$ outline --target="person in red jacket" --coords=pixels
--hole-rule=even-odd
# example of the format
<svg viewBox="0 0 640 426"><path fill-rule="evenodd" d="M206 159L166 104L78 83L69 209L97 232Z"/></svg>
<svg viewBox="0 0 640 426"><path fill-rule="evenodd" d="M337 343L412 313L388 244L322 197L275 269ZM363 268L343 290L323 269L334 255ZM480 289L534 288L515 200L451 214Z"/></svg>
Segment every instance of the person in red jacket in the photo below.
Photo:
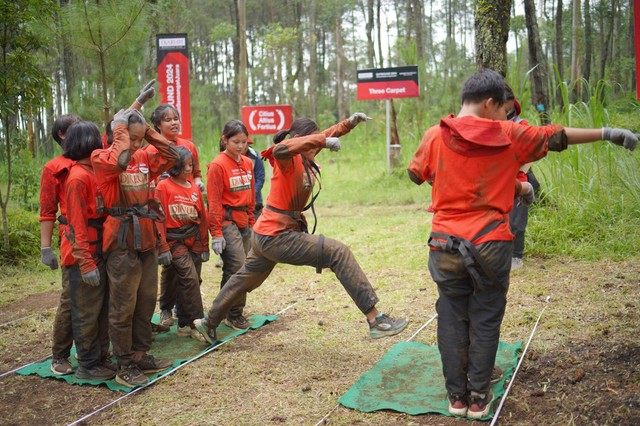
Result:
<svg viewBox="0 0 640 426"><path fill-rule="evenodd" d="M221 289L225 286L230 277L240 269L244 262L250 246L251 229L255 221L253 212L255 205L255 184L252 161L247 157L242 155L247 145L248 132L244 124L239 120L231 120L225 124L220 142L224 150L208 165L207 178L207 190L209 210L209 229L212 239L212 250L221 257L223 262L222 270ZM239 330L249 328L250 324L243 315L243 310L246 304L246 293L236 301L224 320L228 326Z"/></svg>
<svg viewBox="0 0 640 426"><path fill-rule="evenodd" d="M47 162L43 168L41 176L40 193L40 224L41 262L54 270L58 268L58 260L51 247L54 226L59 210L61 219L66 216L66 206L64 182L73 161L61 155ZM73 336L71 322L71 302L69 296L69 279L67 270L62 267L62 289L53 326L51 371L57 375L64 375L73 373L72 367L68 360L73 343ZM52 129L52 135L55 141L64 149L65 135L69 127L81 118L76 115L60 115L54 122ZM59 245L62 240L62 228L61 225L58 229Z"/></svg>
<svg viewBox="0 0 640 426"><path fill-rule="evenodd" d="M158 263L167 264L171 263L171 253L167 251L158 256L157 245L157 229L154 222L164 220L159 204L150 196L150 182L174 165L177 159L175 144L171 143L147 125L139 110L120 110L113 118L113 143L110 148L93 151L91 160L105 204L108 216L104 224L103 239L103 249L109 281L109 333L119 367L116 377L118 383L131 387L147 383L149 379L145 374L165 370L171 366L172 362L156 359L147 353L152 342L151 318L154 310L157 291ZM141 149L143 139L157 148L155 152Z"/></svg>
<svg viewBox="0 0 640 426"><path fill-rule="evenodd" d="M514 178L521 165L543 158L550 151L563 151L568 145L607 140L633 150L637 143L637 136L625 129L575 129L553 124L541 127L520 125L506 119L504 78L494 71L484 70L470 77L463 85L461 96L462 106L457 116L448 116L426 131L408 167L409 178L418 185L427 182L431 185L434 214L429 242L429 270L440 294L436 306L438 317L438 346L441 356L450 413L475 419L486 418L493 398L490 382L499 340L501 324L505 310L511 264L512 242L508 216L514 201Z"/></svg>
<svg viewBox="0 0 640 426"><path fill-rule="evenodd" d="M64 269L68 269L73 334L78 358L79 367L76 373L76 378L88 380L110 380L116 375L116 366L111 362L109 353L108 318L108 291L107 276L102 255L102 225L105 219L103 199L99 192L96 178L90 160L91 153L96 149L102 149L102 143L97 126L91 122L81 121L72 125L67 132L64 156L76 162L71 168L65 184L67 212L66 224L61 245L66 249L60 252L67 254L60 259Z"/></svg>
<svg viewBox="0 0 640 426"><path fill-rule="evenodd" d="M195 325L209 343L216 341L215 329L236 301L260 286L269 275L277 263L314 266L319 274L323 268L330 268L362 313L366 316L370 337L377 338L398 334L405 329L408 323L406 319L400 318L395 319L379 312L376 306L378 298L373 288L348 247L339 241L319 235L309 234L303 211L313 207L315 196L311 198L314 185L319 176L320 170L315 160L316 156L324 147L337 152L340 148L339 137L348 133L359 123L369 119L364 113L355 113L349 118L321 132L315 122L306 118L300 118L294 121L290 129L281 131L274 136L275 145L261 154L269 159L273 168L270 191L263 211L255 225L251 243L251 249L243 266L226 284L215 299L205 318L196 320Z"/></svg>
<svg viewBox="0 0 640 426"><path fill-rule="evenodd" d="M191 180L193 169L193 158L191 153L186 147L178 147L178 162L168 172L170 177L159 181L154 194L166 215L166 222L157 224L162 238L160 251L170 250L172 257L171 265L162 266L161 286L167 299L177 301L178 337L190 336L200 338L199 333L194 329L193 321L201 317L203 308L200 290L202 262L209 260L207 213L201 191ZM167 280L172 280L171 286L167 285Z"/></svg>

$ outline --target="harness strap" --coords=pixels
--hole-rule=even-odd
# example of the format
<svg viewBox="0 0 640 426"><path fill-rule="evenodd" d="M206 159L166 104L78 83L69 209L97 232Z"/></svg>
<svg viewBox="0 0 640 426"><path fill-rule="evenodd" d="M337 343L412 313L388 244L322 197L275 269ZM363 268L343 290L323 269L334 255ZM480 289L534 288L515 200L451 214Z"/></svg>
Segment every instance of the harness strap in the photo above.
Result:
<svg viewBox="0 0 640 426"><path fill-rule="evenodd" d="M317 164L311 160L302 157L302 162L310 184L312 183L311 177L311 173L315 174L317 172L319 187L318 193L312 195L312 197L308 204L303 208L303 212L311 208L312 213L314 218L314 226L311 234L314 234L316 229L317 223L317 216L315 210L314 203L319 195L322 188L320 179L321 173L319 168Z"/></svg>
<svg viewBox="0 0 640 426"><path fill-rule="evenodd" d="M129 207L114 207L106 209L107 213L112 216L121 221L118 233L118 246L122 249L127 249L127 240L129 229L129 222L133 223L134 250L141 250L142 248L140 221L141 218L162 222L164 221L164 216L157 203L153 198L142 205L136 205Z"/></svg>
<svg viewBox="0 0 640 426"><path fill-rule="evenodd" d="M288 216L295 220L300 226L303 233L308 233L308 227L305 218L301 211L287 210L283 210L272 206L268 204L264 208L271 211Z"/></svg>
<svg viewBox="0 0 640 426"><path fill-rule="evenodd" d="M166 241L177 241L177 244L174 244L171 250L172 255L178 247L178 246L186 244L183 241L191 237L196 237L196 240L200 241L200 236L199 229L197 225L192 223L190 224L184 225L178 228L168 228L166 234Z"/></svg>
<svg viewBox="0 0 640 426"><path fill-rule="evenodd" d="M316 269L316 273L321 274L322 272L322 262L323 246L324 240L325 238L323 234L320 234L319 237L317 244L317 254Z"/></svg>
<svg viewBox="0 0 640 426"><path fill-rule="evenodd" d="M232 212L235 211L242 211L247 212L249 207L245 206L238 206L222 205L225 210L225 220L230 221L232 221Z"/></svg>

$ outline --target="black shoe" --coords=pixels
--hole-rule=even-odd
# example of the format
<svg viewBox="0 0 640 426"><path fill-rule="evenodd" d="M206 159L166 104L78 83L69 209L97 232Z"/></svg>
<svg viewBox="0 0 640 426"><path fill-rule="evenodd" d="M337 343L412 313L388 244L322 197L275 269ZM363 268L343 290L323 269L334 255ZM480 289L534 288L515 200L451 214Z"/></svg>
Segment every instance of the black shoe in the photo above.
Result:
<svg viewBox="0 0 640 426"><path fill-rule="evenodd" d="M170 327L162 324L158 324L151 322L152 335L153 334L159 334L168 332L170 329Z"/></svg>
<svg viewBox="0 0 640 426"><path fill-rule="evenodd" d="M467 417L471 419L481 419L487 417L489 413L494 396L493 392L489 391L488 393L482 394L478 393L474 391L470 391L468 399L468 404Z"/></svg>
<svg viewBox="0 0 640 426"><path fill-rule="evenodd" d="M498 366L494 366L492 372L490 380L490 383L493 384L498 383L503 377L503 372Z"/></svg>
<svg viewBox="0 0 640 426"><path fill-rule="evenodd" d="M403 318L393 318L385 314L380 313L376 318L374 323L369 323L370 337L374 339L398 334L406 328L408 321Z"/></svg>
<svg viewBox="0 0 640 426"><path fill-rule="evenodd" d="M116 382L127 387L132 388L143 385L149 382L149 378L145 375L144 375L140 369L135 363L131 363L130 365L126 366L120 366L115 378Z"/></svg>
<svg viewBox="0 0 640 426"><path fill-rule="evenodd" d="M113 379L116 375L115 371L101 365L96 366L91 368L87 368L79 366L75 374L76 378L84 380L108 380Z"/></svg>
<svg viewBox="0 0 640 426"><path fill-rule="evenodd" d="M229 317L229 316L222 322L228 326L236 330L242 330L247 329L251 327L251 325L243 315L237 315L239 316Z"/></svg>
<svg viewBox="0 0 640 426"><path fill-rule="evenodd" d="M167 360L157 359L151 355L145 353L140 360L135 363L141 371L146 374L160 372L172 367L173 362Z"/></svg>

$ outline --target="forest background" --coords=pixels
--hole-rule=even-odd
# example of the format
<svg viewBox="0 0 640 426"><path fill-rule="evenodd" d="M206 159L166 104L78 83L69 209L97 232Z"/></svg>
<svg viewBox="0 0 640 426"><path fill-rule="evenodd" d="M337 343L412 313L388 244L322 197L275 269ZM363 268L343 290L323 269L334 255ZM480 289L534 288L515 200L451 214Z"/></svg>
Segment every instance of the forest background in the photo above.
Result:
<svg viewBox="0 0 640 426"><path fill-rule="evenodd" d="M411 185L403 169L425 129L458 110L461 83L481 65L501 70L523 105L523 115L533 124L555 122L574 127L619 126L638 131L632 1L558 0L491 1L431 0L311 0L69 1L21 0L0 4L2 35L0 123L0 205L3 214L2 265L7 272L16 261L37 266L39 239L37 216L39 178L43 163L62 152L49 135L54 117L71 112L98 123L101 128L117 109L129 105L143 85L156 75L155 36L161 33L188 33L189 40L193 136L204 166L216 155L220 130L228 119L239 117L241 105L292 104L294 116L309 116L325 128L356 111L364 111L375 119L349 138L342 152L327 166L335 169L330 191L323 191L323 202L362 205L428 203L429 190ZM603 256L616 259L634 255L638 242L640 190L637 158L607 144L572 148L566 153L551 156L534 167L544 187L538 204L532 209L529 252L540 257L561 253L591 260ZM387 170L385 160L384 102L355 100L356 69L419 65L421 97L393 101L394 142L403 145L397 168ZM146 118L160 101L156 97L144 108ZM256 147L263 150L268 140L259 136Z"/></svg>

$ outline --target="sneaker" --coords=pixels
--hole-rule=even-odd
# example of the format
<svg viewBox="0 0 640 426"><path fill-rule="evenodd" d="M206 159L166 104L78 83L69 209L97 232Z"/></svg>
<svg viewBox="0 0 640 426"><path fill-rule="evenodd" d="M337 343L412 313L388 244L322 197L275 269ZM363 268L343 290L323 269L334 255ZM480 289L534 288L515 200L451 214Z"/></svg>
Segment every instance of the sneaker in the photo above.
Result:
<svg viewBox="0 0 640 426"><path fill-rule="evenodd" d="M149 354L145 353L140 360L135 363L142 372L146 374L151 373L155 373L163 371L173 366L173 362L168 360L157 359L153 356Z"/></svg>
<svg viewBox="0 0 640 426"><path fill-rule="evenodd" d="M468 406L467 405L467 400L466 395L458 394L447 394L448 402L448 409L449 413L455 416L463 416L467 415Z"/></svg>
<svg viewBox="0 0 640 426"><path fill-rule="evenodd" d="M153 334L159 334L168 332L170 329L170 327L162 324L158 324L151 322L152 335Z"/></svg>
<svg viewBox="0 0 640 426"><path fill-rule="evenodd" d="M473 419L481 419L487 417L489 413L494 396L493 392L489 391L488 393L482 394L478 393L472 390L469 395L468 401L469 405L467 412L467 417Z"/></svg>
<svg viewBox="0 0 640 426"><path fill-rule="evenodd" d="M189 326L185 326L183 327L178 327L177 332L177 336L180 337L191 337L191 332L192 328Z"/></svg>
<svg viewBox="0 0 640 426"><path fill-rule="evenodd" d="M407 320L403 318L393 318L380 312L376 318L374 323L369 323L370 337L374 339L398 334L404 330L408 324Z"/></svg>
<svg viewBox="0 0 640 426"><path fill-rule="evenodd" d="M511 270L516 270L522 267L523 266L523 262L522 258L514 257L512 257L511 268Z"/></svg>
<svg viewBox="0 0 640 426"><path fill-rule="evenodd" d="M209 344L213 344L217 340L216 335L215 329L210 328L207 324L205 318L201 318L203 319L198 319L194 320L194 325L196 329Z"/></svg>
<svg viewBox="0 0 640 426"><path fill-rule="evenodd" d="M64 358L54 358L51 362L51 366L50 368L53 373L60 376L69 374L73 373L73 369L68 359Z"/></svg>
<svg viewBox="0 0 640 426"><path fill-rule="evenodd" d="M118 368L116 364L112 362L112 357L109 355L103 356L100 362L100 365L115 372Z"/></svg>
<svg viewBox="0 0 640 426"><path fill-rule="evenodd" d="M132 388L143 385L149 382L149 378L145 375L135 363L131 363L130 365L126 366L120 366L115 378L116 382L127 387Z"/></svg>
<svg viewBox="0 0 640 426"><path fill-rule="evenodd" d="M236 330L243 330L251 327L251 325L243 315L238 315L240 316L229 317L225 318L223 322L228 326Z"/></svg>
<svg viewBox="0 0 640 426"><path fill-rule="evenodd" d="M98 365L92 368L87 368L79 366L75 374L76 378L84 380L108 380L113 379L116 375L116 371L101 365Z"/></svg>
<svg viewBox="0 0 640 426"><path fill-rule="evenodd" d="M503 377L503 372L498 366L494 366L492 372L491 376L490 381L491 384L495 384L499 382Z"/></svg>
<svg viewBox="0 0 640 426"><path fill-rule="evenodd" d="M174 321L172 317L172 311L170 310L161 310L160 317L160 322L162 325L170 327L174 324Z"/></svg>

